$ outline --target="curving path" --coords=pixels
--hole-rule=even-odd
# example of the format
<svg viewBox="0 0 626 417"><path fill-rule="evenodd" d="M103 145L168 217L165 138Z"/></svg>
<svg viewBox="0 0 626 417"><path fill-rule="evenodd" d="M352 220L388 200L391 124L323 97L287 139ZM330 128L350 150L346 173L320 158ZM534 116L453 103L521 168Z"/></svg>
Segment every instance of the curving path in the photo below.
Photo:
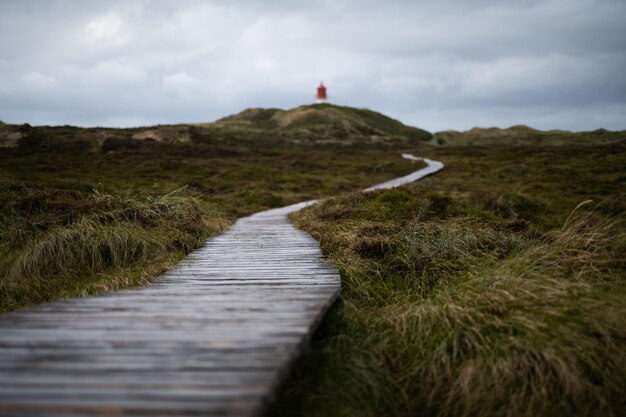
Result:
<svg viewBox="0 0 626 417"><path fill-rule="evenodd" d="M340 291L340 277L335 267L322 261L318 243L308 234L292 227L286 215L312 203L307 202L266 211L239 220L224 234L213 238L148 287L42 305L0 315L0 416L136 415L155 416L257 416L306 345L313 330ZM441 169L444 164L426 159L427 167L412 174L368 189L389 188L419 179ZM420 159L409 155L402 155L409 159Z"/></svg>
<svg viewBox="0 0 626 417"><path fill-rule="evenodd" d="M443 168L444 164L440 162L425 158L415 157L414 155L405 153L401 155L405 159L417 161L424 161L427 165L427 166L406 176L400 177L368 188L364 190L366 192L383 189L393 188L419 180L427 176L437 172Z"/></svg>

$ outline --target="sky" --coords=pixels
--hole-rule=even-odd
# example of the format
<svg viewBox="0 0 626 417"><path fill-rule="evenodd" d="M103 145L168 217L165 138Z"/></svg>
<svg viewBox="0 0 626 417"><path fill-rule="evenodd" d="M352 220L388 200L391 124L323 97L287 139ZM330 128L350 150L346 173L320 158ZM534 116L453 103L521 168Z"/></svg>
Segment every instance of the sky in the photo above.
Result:
<svg viewBox="0 0 626 417"><path fill-rule="evenodd" d="M593 130L599 128L626 130L626 0L286 0L176 1L126 0L122 1L70 0L0 0L0 120L11 123L122 127L172 123L207 122L253 107L276 107L286 109L313 102L318 82L325 81L331 103L375 110L412 125L434 131L523 124L542 129Z"/></svg>

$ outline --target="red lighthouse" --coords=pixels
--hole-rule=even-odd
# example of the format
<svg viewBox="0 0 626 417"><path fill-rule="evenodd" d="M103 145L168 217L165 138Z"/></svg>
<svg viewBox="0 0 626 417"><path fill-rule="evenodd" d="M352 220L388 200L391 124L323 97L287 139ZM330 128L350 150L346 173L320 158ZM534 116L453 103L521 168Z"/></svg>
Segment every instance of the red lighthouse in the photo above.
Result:
<svg viewBox="0 0 626 417"><path fill-rule="evenodd" d="M320 84L317 89L317 96L316 94L317 103L323 103L327 102L328 97L327 96L326 88L323 83L324 82L320 82Z"/></svg>

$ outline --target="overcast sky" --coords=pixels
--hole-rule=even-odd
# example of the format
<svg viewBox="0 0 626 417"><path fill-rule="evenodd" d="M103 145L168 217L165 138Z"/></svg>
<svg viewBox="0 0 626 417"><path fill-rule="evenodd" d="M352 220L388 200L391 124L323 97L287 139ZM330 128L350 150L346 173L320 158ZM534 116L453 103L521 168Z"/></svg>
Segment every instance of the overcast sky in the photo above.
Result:
<svg viewBox="0 0 626 417"><path fill-rule="evenodd" d="M315 87L322 79L327 85L331 103L370 108L428 130L467 129L476 126L502 126L526 124L539 128L559 128L575 130L626 129L626 0L458 0L200 1L0 0L0 120L13 123L125 126L210 121L252 106L289 108L314 102Z"/></svg>

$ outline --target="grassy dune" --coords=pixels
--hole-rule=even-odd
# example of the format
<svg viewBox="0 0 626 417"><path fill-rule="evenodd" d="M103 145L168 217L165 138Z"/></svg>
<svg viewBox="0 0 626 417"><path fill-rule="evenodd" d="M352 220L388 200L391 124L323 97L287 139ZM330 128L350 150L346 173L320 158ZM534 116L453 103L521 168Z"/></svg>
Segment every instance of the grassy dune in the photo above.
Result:
<svg viewBox="0 0 626 417"><path fill-rule="evenodd" d="M230 131L262 132L273 136L287 139L293 143L325 144L334 143L341 144L351 143L370 144L374 143L399 144L410 142L429 141L433 136L428 132L418 128L407 126L398 121L376 112L366 109L357 109L349 107L326 104L320 104L312 106L302 106L286 111L278 109L249 109L236 115L230 116L217 121L213 126Z"/></svg>
<svg viewBox="0 0 626 417"><path fill-rule="evenodd" d="M253 109L210 124L113 129L0 125L0 311L69 296L99 293L145 283L239 217L253 212L318 197L339 196L294 214L294 222L320 240L324 253L339 266L343 282L342 294L315 336L310 354L298 365L268 416L618 416L626 414L626 303L626 193L626 133L601 131L584 133L542 132L523 127L437 134L441 147L430 141L431 135L373 112L334 106L306 106L288 111ZM445 162L446 168L438 174L399 189L360 194L356 190L414 171L416 165L399 157L400 151L408 151Z"/></svg>
<svg viewBox="0 0 626 417"><path fill-rule="evenodd" d="M496 127L486 128L477 127L463 132L449 130L436 133L436 142L450 146L471 146L494 145L498 144L511 146L528 145L555 145L559 146L575 144L613 142L624 137L624 132L613 132L601 129L590 132L574 132L559 130L542 131L523 125L517 125L505 129Z"/></svg>
<svg viewBox="0 0 626 417"><path fill-rule="evenodd" d="M367 122L357 117L362 111L354 109L342 119L347 129L343 142L323 145L298 141L298 137L310 135L309 127L292 127L282 132L256 125L240 128L221 124L162 126L132 129L77 128L69 126L43 127L0 125L0 311L71 296L91 294L144 284L238 218L257 211L357 189L410 172L416 165L399 158L396 145L378 143L356 144L363 134L353 137L354 124L366 126ZM397 138L392 143L408 146L414 139ZM338 121L343 111L328 106ZM317 134L321 138L326 125L322 123ZM232 122L246 117L237 115L230 118ZM379 115L384 120L397 127L392 120ZM387 135L376 129L376 135Z"/></svg>
<svg viewBox="0 0 626 417"><path fill-rule="evenodd" d="M553 145L526 147L446 147L417 150L428 157L444 161L446 168L434 176L401 189L362 194L350 193L295 213L294 222L320 240L324 253L339 266L344 287L338 303L322 324L309 355L301 363L269 415L276 416L620 416L626 411L623 393L626 387L626 239L624 179L626 163L626 144L620 141L609 144L585 144L563 147Z"/></svg>

